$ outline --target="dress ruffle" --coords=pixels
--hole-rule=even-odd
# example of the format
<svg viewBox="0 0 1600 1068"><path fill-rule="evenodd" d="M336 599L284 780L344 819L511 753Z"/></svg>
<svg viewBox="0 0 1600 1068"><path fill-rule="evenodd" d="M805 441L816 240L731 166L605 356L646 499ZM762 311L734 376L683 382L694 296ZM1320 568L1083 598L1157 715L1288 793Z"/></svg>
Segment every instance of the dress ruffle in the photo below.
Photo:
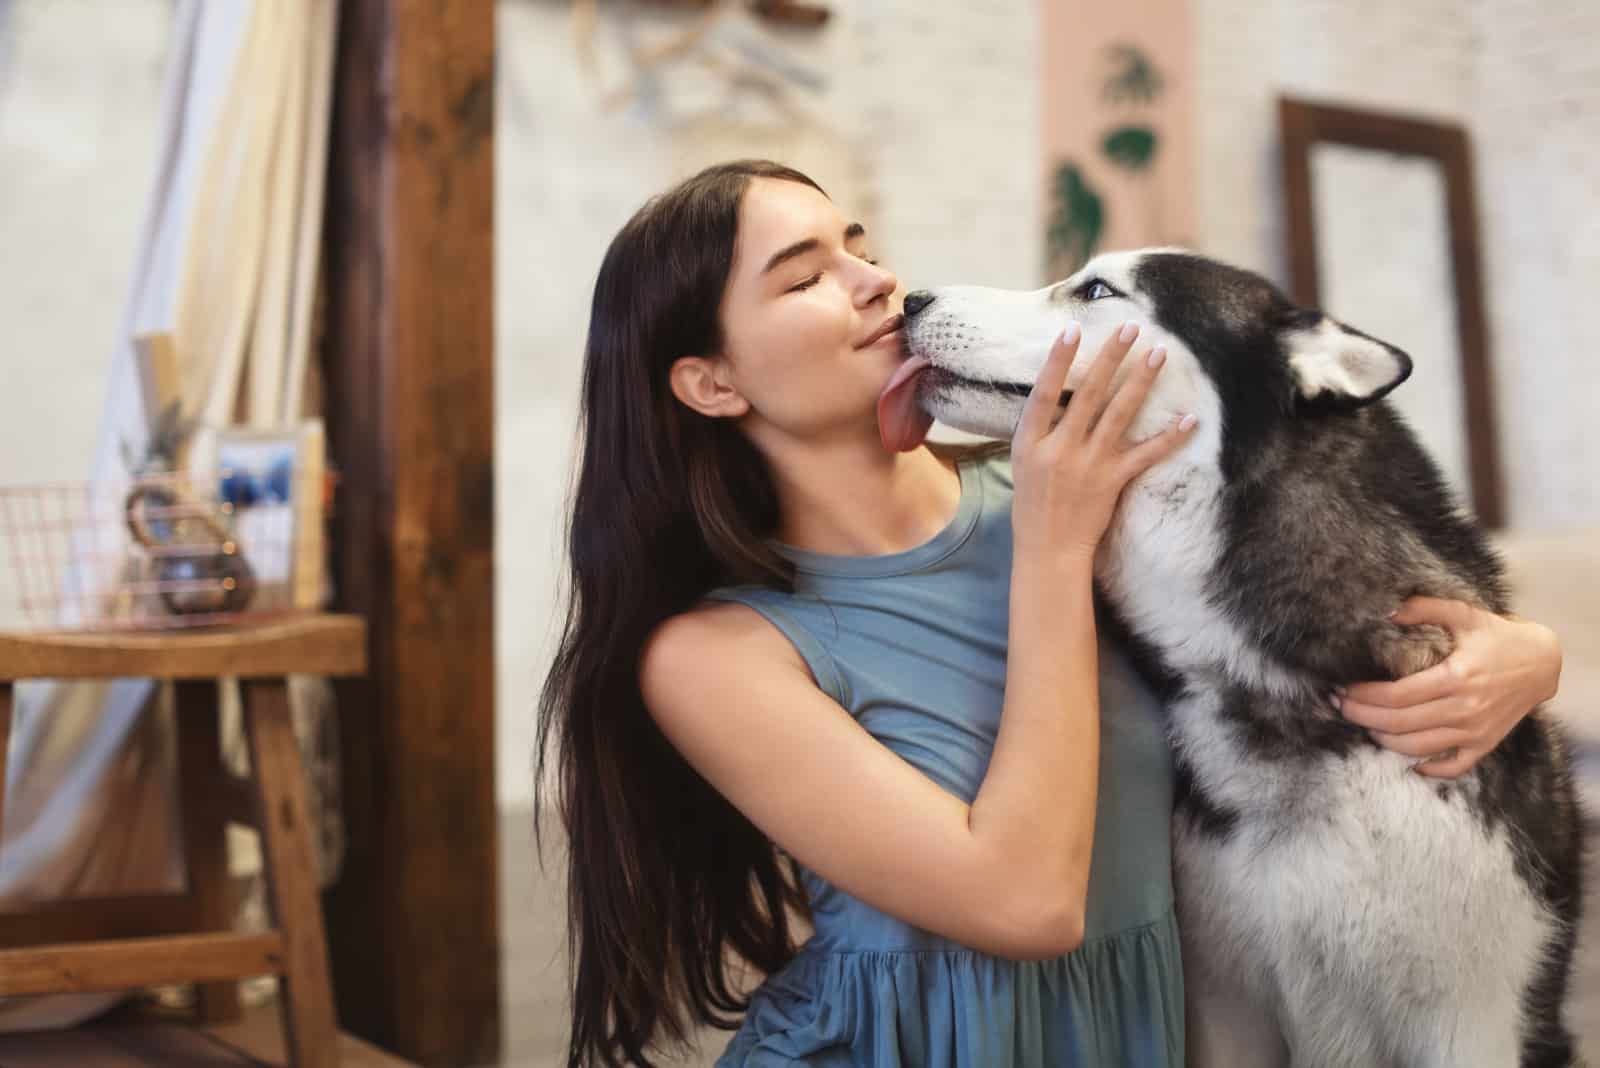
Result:
<svg viewBox="0 0 1600 1068"><path fill-rule="evenodd" d="M1183 1056L1183 992L1176 920L1171 911L1150 924L1105 935L1062 957L1041 961L1013 961L965 950L826 950L806 948L756 992L744 1023L716 1064L718 1068L774 1068L799 1064L813 1068L969 1068L974 1065L1031 1068L1114 1066L1121 1068L1181 1068Z"/></svg>

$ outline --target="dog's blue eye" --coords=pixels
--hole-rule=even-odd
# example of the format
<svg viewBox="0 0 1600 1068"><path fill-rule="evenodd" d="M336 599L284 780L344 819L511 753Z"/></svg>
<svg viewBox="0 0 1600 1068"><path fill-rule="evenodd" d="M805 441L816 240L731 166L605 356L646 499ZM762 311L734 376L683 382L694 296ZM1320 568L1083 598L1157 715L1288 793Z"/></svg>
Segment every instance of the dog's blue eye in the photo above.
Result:
<svg viewBox="0 0 1600 1068"><path fill-rule="evenodd" d="M1093 301L1115 296L1117 292L1102 280L1094 279L1087 286L1084 292L1084 300Z"/></svg>

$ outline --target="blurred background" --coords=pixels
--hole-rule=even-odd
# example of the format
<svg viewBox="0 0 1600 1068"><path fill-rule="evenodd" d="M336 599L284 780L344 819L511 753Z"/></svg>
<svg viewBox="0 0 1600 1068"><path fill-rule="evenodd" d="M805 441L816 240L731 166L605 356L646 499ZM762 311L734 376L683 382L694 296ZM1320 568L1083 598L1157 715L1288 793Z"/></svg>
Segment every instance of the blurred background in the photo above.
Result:
<svg viewBox="0 0 1600 1068"><path fill-rule="evenodd" d="M1515 0L1141 0L1111 5L1065 0L822 0L761 2L501 0L494 6L493 108L494 798L500 813L504 1064L555 1064L565 1034L559 867L540 873L529 847L535 695L557 638L562 519L572 462L579 376L592 282L610 237L648 197L704 165L736 156L772 157L808 172L868 231L874 252L911 288L955 282L1031 289L1067 275L1094 250L1180 244L1257 271L1342 320L1410 351L1418 370L1396 396L1467 499L1498 526L1524 614L1556 627L1568 651L1561 707L1591 739L1600 731L1600 436L1592 432L1600 393L1600 185L1600 6ZM0 317L6 340L0 407L0 486L89 477L105 432L113 355L122 344L171 101L163 94L186 6L169 0L0 0ZM1584 991L1600 991L1588 958Z"/></svg>

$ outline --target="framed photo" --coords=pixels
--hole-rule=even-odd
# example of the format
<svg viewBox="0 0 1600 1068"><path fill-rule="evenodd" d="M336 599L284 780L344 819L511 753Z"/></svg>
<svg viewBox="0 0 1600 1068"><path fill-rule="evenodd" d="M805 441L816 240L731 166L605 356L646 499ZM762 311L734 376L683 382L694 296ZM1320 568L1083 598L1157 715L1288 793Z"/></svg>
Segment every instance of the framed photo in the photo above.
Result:
<svg viewBox="0 0 1600 1068"><path fill-rule="evenodd" d="M195 458L214 483L218 504L228 514L239 548L254 570L258 586L250 611L314 610L326 603L325 530L327 491L325 436L321 419L308 419L292 429L274 430L234 427L213 430Z"/></svg>

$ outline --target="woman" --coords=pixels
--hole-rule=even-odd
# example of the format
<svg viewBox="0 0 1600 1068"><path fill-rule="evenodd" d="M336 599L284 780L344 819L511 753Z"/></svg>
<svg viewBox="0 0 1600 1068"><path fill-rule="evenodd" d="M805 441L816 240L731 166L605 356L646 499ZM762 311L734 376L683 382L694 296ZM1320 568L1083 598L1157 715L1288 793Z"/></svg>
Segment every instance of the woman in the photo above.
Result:
<svg viewBox="0 0 1600 1068"><path fill-rule="evenodd" d="M1123 435L1165 355L1139 347L1132 323L1096 354L1089 380L1061 415L1053 404L1079 341L1072 327L1053 345L1010 447L886 447L878 403L902 355L894 325L903 298L895 276L868 257L866 238L804 174L747 160L708 169L648 204L614 238L596 281L583 388L583 451L570 528L572 600L560 649L541 698L540 771L556 742L561 806L570 844L570 937L576 968L569 1064L646 1063L659 1044L683 1043L698 1023L739 1028L718 1065L1181 1065L1182 986L1170 886L1171 769L1157 704L1094 625L1090 561L1124 484L1192 439L1192 418L1131 446ZM1344 709L1382 744L1422 757L1454 750L1419 772L1460 775L1555 687L1561 655L1547 629L1454 605L1420 601L1403 618L1451 626L1459 648L1446 664L1399 682L1352 687ZM729 951L767 977L749 997ZM816 934L797 948L790 910L813 921ZM1134 361L1119 389L1110 382L1124 360Z"/></svg>

